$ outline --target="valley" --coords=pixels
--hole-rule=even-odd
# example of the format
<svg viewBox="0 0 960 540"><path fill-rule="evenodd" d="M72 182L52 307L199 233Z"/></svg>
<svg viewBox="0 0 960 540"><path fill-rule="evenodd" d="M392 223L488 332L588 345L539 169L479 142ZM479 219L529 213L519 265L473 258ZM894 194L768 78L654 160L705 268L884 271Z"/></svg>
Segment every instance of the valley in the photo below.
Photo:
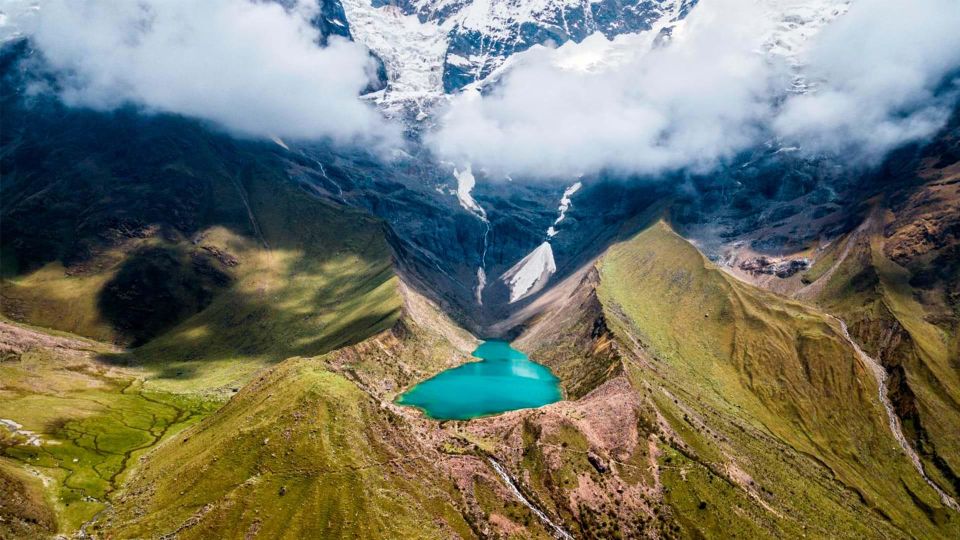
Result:
<svg viewBox="0 0 960 540"><path fill-rule="evenodd" d="M109 65L149 46L189 45L193 24L151 41L182 5L143 3L132 28L93 74L56 67L57 58L27 26L52 4L0 9L0 539L410 538L465 539L960 538L960 115L953 77L913 95L933 103L920 120L948 118L935 129L857 161L852 141L841 155L801 149L751 115L745 132L698 117L714 103L693 99L708 88L726 102L721 119L764 108L755 86L669 82L724 65L749 80L756 56L684 63L683 70L636 61L645 54L657 56L703 21L688 21L708 0L475 2L464 0L218 2L185 8L241 33L232 47L255 59L262 21L293 31L311 61L321 52L344 55L323 68L345 78L356 60L366 79L343 92L360 111L330 123L369 122L362 134L337 125L316 136L244 131L192 103L252 119L265 113L236 95L200 83L184 111L171 84L150 84L148 97L84 102L87 80L125 79ZM774 105L839 90L804 71L807 40L856 7L848 0L769 0L743 14L765 21L758 51L773 83L787 86ZM546 168L580 162L553 147L581 138L595 112L612 130L576 151L604 156L563 174L511 170L444 153L446 113L467 106L467 131L485 142L519 129L518 143L500 149L503 161L536 156ZM326 87L290 90L281 71L251 78L197 52L201 65L256 96L255 103L336 100ZM533 142L520 125L572 80L593 101L565 103L551 115L581 114ZM529 69L554 85L508 101L511 73ZM266 107L272 125L308 134L307 115ZM279 52L271 66L318 74L317 63ZM635 135L638 164L626 167L617 145ZM626 123L661 126L650 140L622 127ZM722 140L749 139L705 158L717 133ZM905 125L889 120L876 135L893 141ZM646 68L644 84L615 89ZM856 129L843 125L828 134L854 138ZM633 71L606 79L621 64Z"/></svg>
<svg viewBox="0 0 960 540"><path fill-rule="evenodd" d="M93 342L78 342L101 351L87 370L109 369L108 377L137 380L109 387L116 401L140 396L146 387L175 394L149 394L158 407L144 428L78 419L64 431L50 431L43 418L18 405L6 415L41 435L40 447L8 446L4 458L53 479L64 466L63 487L89 499L84 508L61 492L51 510L61 531L84 526L84 534L124 537L165 530L186 538L218 534L280 534L338 536L396 535L570 537L806 534L833 538L840 529L855 537L933 536L950 533L958 524L938 485L922 476L892 431L879 377L838 321L794 301L782 299L728 276L658 220L545 295L514 342L559 376L565 399L552 405L470 420L435 421L414 409L392 403L402 391L451 367L467 365L478 341L452 321L433 302L401 282L395 289L403 313L392 327L319 356L292 358L238 380L241 389L227 401L203 388L204 379L171 386L153 364L111 367L96 358L116 353ZM22 379L42 366L35 357L79 354L66 346L34 332L28 356L4 368ZM69 458L81 452L78 467L89 461L95 480L76 485ZM85 445L90 428L121 446ZM19 326L7 323L8 343L25 343ZM670 337L696 325L699 330L684 341ZM357 494L358 499L325 496L329 489ZM139 440L123 430L142 429L149 437ZM923 503L911 508L898 503L906 496ZM376 493L393 493L390 499L365 498ZM870 458L849 462L850 451ZM264 505L287 511L260 513ZM117 492L110 482L126 477ZM38 399L32 388L23 399ZM72 401L57 397L61 409Z"/></svg>

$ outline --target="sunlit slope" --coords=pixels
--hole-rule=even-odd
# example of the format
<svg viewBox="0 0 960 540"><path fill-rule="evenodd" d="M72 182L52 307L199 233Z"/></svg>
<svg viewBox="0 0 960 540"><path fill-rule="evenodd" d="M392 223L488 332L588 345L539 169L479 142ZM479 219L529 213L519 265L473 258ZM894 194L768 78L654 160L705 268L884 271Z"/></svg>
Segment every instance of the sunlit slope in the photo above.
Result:
<svg viewBox="0 0 960 540"><path fill-rule="evenodd" d="M400 315L401 301L391 264L390 253L379 222L360 213L311 199L287 183L251 180L249 189L252 212L261 232L261 238L240 237L223 228L208 229L198 244L204 249L230 254L239 261L233 269L234 281L229 288L216 296L207 308L131 354L134 361L158 366L161 370L155 384L177 388L213 388L234 383L267 361L278 361L294 355L315 355L358 342L392 326Z"/></svg>
<svg viewBox="0 0 960 540"><path fill-rule="evenodd" d="M242 351L255 361L232 363L229 357L204 356L211 348L188 341L200 355L192 369L174 353L148 358L143 369L135 370L120 366L130 359L94 342L81 351L64 356L62 347L55 341L50 352L28 342L26 352L11 361L0 362L0 417L15 421L43 438L43 444L35 447L22 438L6 437L6 427L0 427L0 451L11 459L9 475L3 475L0 494L11 538L34 538L37 531L72 533L107 505L129 477L128 472L153 445L220 405L198 398L194 392L170 394L164 389L205 391L222 375L241 380L270 356L252 356L259 351ZM384 434L387 423L372 400L344 378L330 374L321 380L331 417L312 417L311 422L352 436L331 438L328 449L334 459L343 459L344 468L363 467L386 454L371 445L366 436ZM381 517L404 513L392 503L397 497L374 490L379 499L355 501L335 511L340 514L326 516L349 527L357 507L378 507ZM262 428L279 436L285 418L272 416L284 404L270 402L255 414L269 420ZM254 450L261 448L218 435L225 445L218 449L232 456L256 456ZM358 395L364 398L364 415L343 423L340 415ZM296 385L308 378L290 374L287 381L268 390L266 394L296 392ZM273 351L299 346L283 330ZM315 463L313 447L295 448L296 459ZM162 476L175 483L181 482L183 469L171 466ZM54 503L56 522L51 524L50 512L38 505L48 496ZM45 493L39 494L40 481L24 471L37 470L47 479ZM238 339L258 331L256 325L231 330ZM349 481L341 486L345 493L365 491ZM390 363L382 367L372 362L372 369L396 370L404 367ZM337 491L324 491L321 498L335 500L341 495ZM386 279L390 299L394 301L393 279ZM338 329L326 335L317 329L316 336L347 335ZM140 529L139 537L152 537L152 529ZM231 434L244 432L234 425L229 428ZM269 514L277 511L270 503L264 507ZM414 370L406 375L411 378L423 376ZM336 329L338 320L332 316L330 326ZM88 532L98 531L100 525L88 527ZM344 311L344 319L350 321L350 312ZM146 377L146 385L134 377ZM5 341L0 344L6 358ZM356 332L369 331L366 325Z"/></svg>
<svg viewBox="0 0 960 540"><path fill-rule="evenodd" d="M278 365L251 382L220 411L153 452L129 486L116 514L106 524L109 537L136 537L175 533L180 538L242 538L252 536L277 538L451 538L473 534L452 504L455 488L433 467L436 457L411 434L397 426L404 421L345 378L327 370L324 361L293 358Z"/></svg>
<svg viewBox="0 0 960 540"><path fill-rule="evenodd" d="M4 525L9 525L8 532L0 534L4 538L35 538L56 533L71 534L109 505L108 501L124 482L131 468L146 451L165 438L194 423L222 404L201 397L147 390L138 378L143 372L108 365L98 361L98 356L110 350L109 346L63 334L52 334L0 320L0 417L5 423L0 428L0 495Z"/></svg>
<svg viewBox="0 0 960 540"><path fill-rule="evenodd" d="M151 363L169 386L184 389L234 386L258 366L299 354L317 354L358 341L391 326L400 310L383 224L364 213L332 203L304 187L320 171L317 163L269 142L237 140L187 119L169 115L142 115L128 110L105 114L68 108L56 101L20 102L15 92L0 100L8 130L2 134L0 220L0 311L10 319L144 350L126 361Z"/></svg>
<svg viewBox="0 0 960 540"><path fill-rule="evenodd" d="M685 443L694 448L697 459L730 470L731 462L747 476L746 490L770 509L763 520L738 518L736 509L718 510L719 516L712 522L687 521L685 527L710 535L722 535L724 521L759 524L759 530L789 532L791 515L818 516L839 526L858 518L856 507L862 504L864 535L897 536L884 522L888 519L906 534L932 538L957 528L958 521L917 473L890 432L886 413L878 399L876 382L840 332L837 323L803 305L751 287L717 269L661 222L629 240L613 247L601 261L599 295L612 330L625 345L641 349L652 358L650 366L628 365L628 372L637 387L655 384L652 398ZM683 494L723 504L724 499L710 483L684 482L672 493L681 507ZM823 478L817 462L838 480L835 486ZM843 499L844 488L861 501Z"/></svg>
<svg viewBox="0 0 960 540"><path fill-rule="evenodd" d="M57 260L36 270L7 279L2 286L4 311L17 319L97 338L140 346L134 353L114 358L114 362L154 366L157 384L167 389L184 390L235 387L262 364L300 354L313 355L356 342L391 326L399 315L400 301L381 224L364 214L315 199L285 179L271 176L268 169L253 169L238 178L239 184L211 182L217 204L209 211L236 217L238 224L224 217L186 237L178 232L128 239L95 255L82 268L69 271Z"/></svg>
<svg viewBox="0 0 960 540"><path fill-rule="evenodd" d="M959 244L949 241L935 249L901 259L903 266L892 259L906 242L915 250L924 246L903 240L904 232L892 213L877 209L860 228L836 242L838 255L817 264L827 268L800 296L813 302L846 321L852 335L868 353L880 360L891 375L889 394L903 423L906 434L920 454L929 475L944 489L955 497L960 493L960 348L956 307L960 269L950 261ZM925 227L921 221L914 227Z"/></svg>

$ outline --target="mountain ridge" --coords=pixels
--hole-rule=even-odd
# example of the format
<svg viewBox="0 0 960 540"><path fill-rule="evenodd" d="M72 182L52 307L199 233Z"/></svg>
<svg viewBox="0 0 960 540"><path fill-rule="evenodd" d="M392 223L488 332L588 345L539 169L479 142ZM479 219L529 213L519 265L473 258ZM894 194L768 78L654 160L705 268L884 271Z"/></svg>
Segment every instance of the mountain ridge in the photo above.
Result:
<svg viewBox="0 0 960 540"><path fill-rule="evenodd" d="M489 91L523 51L549 41L578 43L598 30L615 47L638 29L669 38L695 3L550 0L531 3L322 0L310 14L322 43L339 36L366 44L384 67L364 97L406 122L408 147L387 159L374 150L319 141L243 140L201 120L129 106L110 112L69 107L34 84L54 80L28 38L3 42L0 66L0 536L107 538L145 537L530 538L936 538L960 536L960 225L960 112L934 138L897 148L875 167L859 168L767 144L744 151L705 175L683 170L654 178L608 171L561 179L502 178L470 164L439 162L420 139L433 103L456 91ZM394 401L403 392L438 373L476 360L471 353L486 338L503 338L557 375L564 399L549 405L463 421L437 421ZM779 0L765 5L780 23L761 51L801 63L802 35L841 15L849 2Z"/></svg>

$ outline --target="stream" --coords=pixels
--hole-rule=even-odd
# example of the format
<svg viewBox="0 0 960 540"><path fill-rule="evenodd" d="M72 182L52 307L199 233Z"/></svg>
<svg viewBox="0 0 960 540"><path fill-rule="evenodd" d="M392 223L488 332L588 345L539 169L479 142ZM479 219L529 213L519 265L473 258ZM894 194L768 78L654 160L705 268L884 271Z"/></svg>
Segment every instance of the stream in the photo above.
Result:
<svg viewBox="0 0 960 540"><path fill-rule="evenodd" d="M878 384L879 398L887 413L890 430L918 472L928 485L938 493L942 502L953 510L960 511L960 505L938 485L927 476L919 456L904 436L900 420L896 414L894 407L887 394L887 373L879 361L866 354L850 336L846 323L839 318L830 316L839 323L844 337L853 348L861 360L873 374Z"/></svg>
<svg viewBox="0 0 960 540"><path fill-rule="evenodd" d="M552 521L546 514L522 494L513 480L504 467L497 461L491 457L487 458L493 468L510 490L515 497L538 517L556 537L562 540L574 540L573 536L560 526Z"/></svg>

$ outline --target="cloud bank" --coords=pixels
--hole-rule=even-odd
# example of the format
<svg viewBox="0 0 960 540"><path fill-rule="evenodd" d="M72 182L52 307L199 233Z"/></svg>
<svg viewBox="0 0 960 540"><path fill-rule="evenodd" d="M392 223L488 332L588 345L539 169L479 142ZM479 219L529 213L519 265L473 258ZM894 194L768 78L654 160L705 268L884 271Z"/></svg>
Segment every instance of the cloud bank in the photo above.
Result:
<svg viewBox="0 0 960 540"><path fill-rule="evenodd" d="M911 2L888 0L858 0L846 16L839 18L816 38L807 55L806 76L815 84L811 93L791 97L778 112L773 124L775 133L787 141L796 141L809 151L847 154L874 162L896 146L931 136L945 124L956 102L960 65L960 4L955 0L918 0Z"/></svg>
<svg viewBox="0 0 960 540"><path fill-rule="evenodd" d="M108 110L130 103L155 111L189 115L214 122L237 134L260 137L330 138L340 142L383 142L397 133L376 110L356 97L370 80L375 68L366 48L335 36L324 49L317 45L318 31L308 23L317 3L301 2L288 10L276 3L241 0L149 0L127 1L97 0L51 0L43 2L31 37L51 67L58 72L62 99L69 105Z"/></svg>
<svg viewBox="0 0 960 540"><path fill-rule="evenodd" d="M810 41L798 58L787 59L768 52L780 24L779 0L758 1L703 0L680 26L673 40L663 47L650 46L652 40L626 36L609 43L599 34L581 44L569 43L555 49L536 47L522 54L489 94L467 91L452 100L428 142L442 159L472 163L493 173L546 177L569 176L606 169L622 173L656 174L681 168L703 173L748 147L772 140L813 153L834 153L850 160L874 160L899 144L929 136L943 125L956 98L956 91L943 88L945 79L960 66L960 13L955 0L922 0L906 3L890 0L860 0ZM810 85L805 95L790 91L797 77Z"/></svg>

